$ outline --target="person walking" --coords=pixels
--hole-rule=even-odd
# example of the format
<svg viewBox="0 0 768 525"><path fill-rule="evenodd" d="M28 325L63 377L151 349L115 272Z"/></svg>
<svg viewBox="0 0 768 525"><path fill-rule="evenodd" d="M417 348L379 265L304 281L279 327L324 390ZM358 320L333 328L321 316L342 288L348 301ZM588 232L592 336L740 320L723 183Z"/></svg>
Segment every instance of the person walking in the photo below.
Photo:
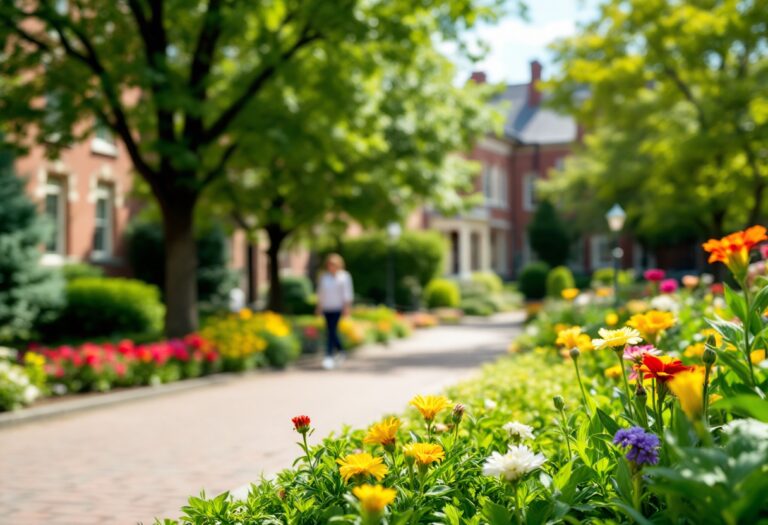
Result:
<svg viewBox="0 0 768 525"><path fill-rule="evenodd" d="M338 332L338 325L343 316L349 315L353 299L353 284L351 276L344 268L343 258L338 254L332 253L325 259L325 270L320 276L317 288L317 303L316 314L325 316L327 339L326 354L322 362L323 368L327 370L334 368L336 362L344 359L345 353Z"/></svg>

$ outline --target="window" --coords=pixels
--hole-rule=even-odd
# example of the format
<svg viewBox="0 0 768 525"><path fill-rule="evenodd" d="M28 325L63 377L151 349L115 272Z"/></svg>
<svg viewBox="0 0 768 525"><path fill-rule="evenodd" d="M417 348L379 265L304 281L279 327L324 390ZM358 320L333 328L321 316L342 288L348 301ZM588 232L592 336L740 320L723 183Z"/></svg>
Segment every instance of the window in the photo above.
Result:
<svg viewBox="0 0 768 525"><path fill-rule="evenodd" d="M115 139L111 129L107 124L99 120L96 123L94 127L94 137L91 143L91 148L92 152L102 155L113 156L117 156L117 148Z"/></svg>
<svg viewBox="0 0 768 525"><path fill-rule="evenodd" d="M492 262L494 270L501 275L508 275L507 260L507 247L506 230L492 230L491 235L491 240Z"/></svg>
<svg viewBox="0 0 768 525"><path fill-rule="evenodd" d="M63 256L66 255L66 222L67 218L66 211L66 195L64 180L49 178L45 187L45 200L44 202L45 214L49 219L52 228L47 242L45 248L46 253Z"/></svg>
<svg viewBox="0 0 768 525"><path fill-rule="evenodd" d="M471 271L477 271L481 270L481 238L479 233L475 232L471 232L470 238L471 260Z"/></svg>
<svg viewBox="0 0 768 525"><path fill-rule="evenodd" d="M490 165L484 163L482 174L482 189L486 204L492 202L493 198L493 190L492 186L493 184L492 177L493 173Z"/></svg>
<svg viewBox="0 0 768 525"><path fill-rule="evenodd" d="M508 194L507 175L501 166L495 166L496 183L497 185L496 200L499 204L506 205L508 202Z"/></svg>
<svg viewBox="0 0 768 525"><path fill-rule="evenodd" d="M94 232L93 239L93 248L92 255L96 258L105 258L112 255L113 233L113 190L111 186L104 184L99 184L96 191Z"/></svg>
<svg viewBox="0 0 768 525"><path fill-rule="evenodd" d="M523 177L523 208L527 211L531 211L535 210L538 200L536 194L536 185L537 175L534 173L529 173Z"/></svg>
<svg viewBox="0 0 768 525"><path fill-rule="evenodd" d="M612 247L609 236L604 235L596 235L591 238L591 265L593 269L608 267L612 266Z"/></svg>

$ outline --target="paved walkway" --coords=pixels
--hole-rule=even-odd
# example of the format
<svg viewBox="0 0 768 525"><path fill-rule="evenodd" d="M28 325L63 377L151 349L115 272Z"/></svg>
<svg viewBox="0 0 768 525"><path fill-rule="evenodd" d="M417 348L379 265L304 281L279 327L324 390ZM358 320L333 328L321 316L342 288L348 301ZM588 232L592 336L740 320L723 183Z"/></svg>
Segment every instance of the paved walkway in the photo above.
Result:
<svg viewBox="0 0 768 525"><path fill-rule="evenodd" d="M420 331L407 341L399 341L388 348L372 347L358 353L341 368L327 373L312 363L280 373L254 374L232 382L21 425L0 429L0 525L68 525L153 523L153 517L176 517L187 496L196 494L203 488L209 496L244 485L289 466L298 452L289 417L307 413L317 428L314 439L341 428L342 424L368 425L386 413L401 411L414 394L439 390L472 374L480 364L490 361L504 352L516 329L514 316L488 322Z"/></svg>

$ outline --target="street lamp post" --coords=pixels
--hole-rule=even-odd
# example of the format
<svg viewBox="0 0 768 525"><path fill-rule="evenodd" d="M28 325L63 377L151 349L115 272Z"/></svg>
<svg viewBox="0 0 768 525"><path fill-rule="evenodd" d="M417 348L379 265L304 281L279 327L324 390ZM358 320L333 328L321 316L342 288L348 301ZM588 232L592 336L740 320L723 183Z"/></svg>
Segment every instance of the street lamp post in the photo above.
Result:
<svg viewBox="0 0 768 525"><path fill-rule="evenodd" d="M619 303L619 279L618 281L621 260L623 256L623 251L619 244L620 233L623 228L626 218L626 214L622 207L618 204L614 204L611 209L607 212L606 217L610 230L614 234L612 254L614 271L613 274L614 300L617 307Z"/></svg>
<svg viewBox="0 0 768 525"><path fill-rule="evenodd" d="M402 229L400 224L396 222L392 222L387 225L387 233L389 241L388 246L387 269L387 285L386 289L387 301L387 306L393 309L395 308L395 275L394 252L394 246L402 233Z"/></svg>

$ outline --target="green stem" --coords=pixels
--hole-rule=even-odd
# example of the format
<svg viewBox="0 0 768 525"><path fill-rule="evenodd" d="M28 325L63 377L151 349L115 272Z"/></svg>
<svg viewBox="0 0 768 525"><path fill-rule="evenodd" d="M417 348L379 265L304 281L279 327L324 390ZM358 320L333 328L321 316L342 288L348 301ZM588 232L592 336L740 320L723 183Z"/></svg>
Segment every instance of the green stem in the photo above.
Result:
<svg viewBox="0 0 768 525"><path fill-rule="evenodd" d="M622 356L623 350L621 353L617 351L616 353L622 373L623 382L627 399L627 406L630 417L634 417L634 411L632 405L632 399L626 372L626 370Z"/></svg>
<svg viewBox="0 0 768 525"><path fill-rule="evenodd" d="M633 474L633 505L636 510L642 514L643 514L642 505L642 473L638 468L638 471Z"/></svg>
<svg viewBox="0 0 768 525"><path fill-rule="evenodd" d="M750 325L751 314L750 309L750 296L746 276L741 284L745 299L745 319L743 319L745 353L747 363L749 368L751 384L754 389L756 383L754 373L754 369L751 358Z"/></svg>
<svg viewBox="0 0 768 525"><path fill-rule="evenodd" d="M522 504L520 500L519 482L515 482L514 486L515 498L515 515L517 525L522 525L523 521Z"/></svg>
<svg viewBox="0 0 768 525"><path fill-rule="evenodd" d="M578 364L577 359L572 359L576 371L577 379L579 384L582 397L583 404L587 415L590 415L589 407L588 406L586 392L584 387L582 381Z"/></svg>
<svg viewBox="0 0 768 525"><path fill-rule="evenodd" d="M307 462L309 465L312 476L313 482L316 477L314 464L313 464L311 456L309 452L307 437L306 433L302 433L303 445L303 450L304 450Z"/></svg>
<svg viewBox="0 0 768 525"><path fill-rule="evenodd" d="M711 369L711 365L705 365L705 372L703 390L703 400L702 398L703 406L703 417L706 425L708 426L709 422L708 412L709 404L709 382Z"/></svg>
<svg viewBox="0 0 768 525"><path fill-rule="evenodd" d="M562 425L561 425L565 440L568 452L568 456L569 462L573 458L572 451L570 445L569 429L565 415L563 410L560 410Z"/></svg>

